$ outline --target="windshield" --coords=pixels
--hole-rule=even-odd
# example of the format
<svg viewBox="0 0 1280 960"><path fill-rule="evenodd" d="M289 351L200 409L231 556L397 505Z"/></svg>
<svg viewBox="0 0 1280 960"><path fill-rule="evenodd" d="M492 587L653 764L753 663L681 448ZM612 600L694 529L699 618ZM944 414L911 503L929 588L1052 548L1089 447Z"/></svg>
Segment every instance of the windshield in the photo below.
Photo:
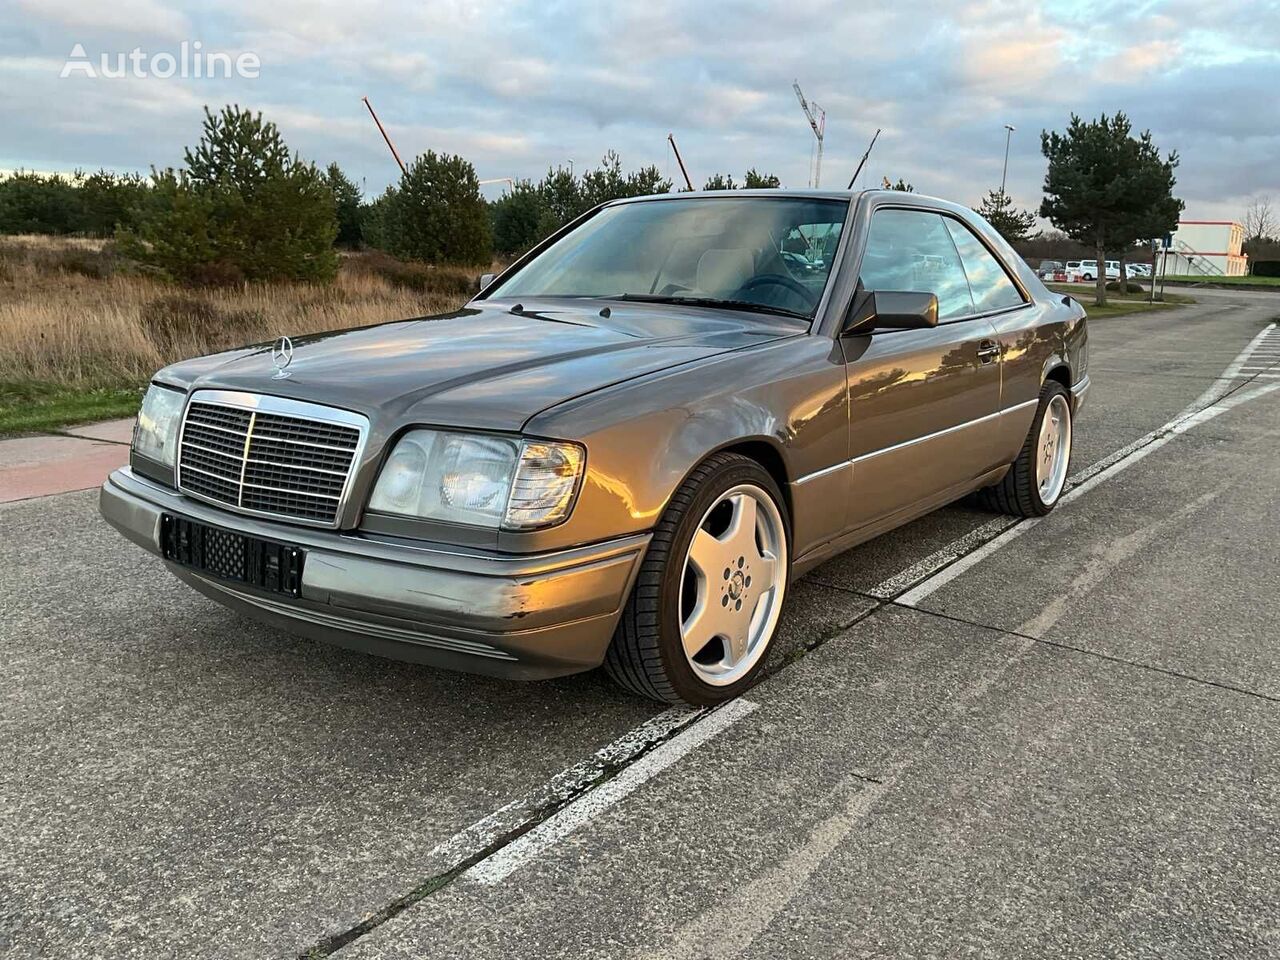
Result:
<svg viewBox="0 0 1280 960"><path fill-rule="evenodd" d="M708 303L812 318L825 288L848 208L848 201L805 198L694 198L626 203L604 209L553 244L490 293L506 297L584 297Z"/></svg>

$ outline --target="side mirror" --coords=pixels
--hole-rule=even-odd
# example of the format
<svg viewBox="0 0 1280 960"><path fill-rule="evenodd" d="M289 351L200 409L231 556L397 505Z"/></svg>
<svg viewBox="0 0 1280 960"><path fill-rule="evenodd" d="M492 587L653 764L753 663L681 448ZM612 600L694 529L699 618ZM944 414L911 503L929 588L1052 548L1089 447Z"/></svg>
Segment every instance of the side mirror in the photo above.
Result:
<svg viewBox="0 0 1280 960"><path fill-rule="evenodd" d="M936 327L938 323L938 301L933 293L898 291L875 291L865 293L854 301L846 318L842 334L859 334L882 328L893 329L924 329Z"/></svg>
<svg viewBox="0 0 1280 960"><path fill-rule="evenodd" d="M479 281L479 290L482 291L490 285L496 277L496 273L485 273L480 276Z"/></svg>

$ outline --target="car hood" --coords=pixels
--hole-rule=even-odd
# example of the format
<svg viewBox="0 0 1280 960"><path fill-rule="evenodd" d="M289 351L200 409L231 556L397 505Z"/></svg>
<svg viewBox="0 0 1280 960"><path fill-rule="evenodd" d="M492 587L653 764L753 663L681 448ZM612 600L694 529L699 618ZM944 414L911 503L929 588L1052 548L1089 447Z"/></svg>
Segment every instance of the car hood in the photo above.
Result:
<svg viewBox="0 0 1280 960"><path fill-rule="evenodd" d="M277 379L269 343L177 363L162 370L156 379L189 389L209 388L249 391L312 401L363 413L384 430L409 422L508 431L518 431L529 418L552 405L614 384L685 363L805 331L802 323L769 315L694 307L581 300L524 301L520 310L513 301L481 302L453 313L350 330L292 338L294 352L284 378Z"/></svg>

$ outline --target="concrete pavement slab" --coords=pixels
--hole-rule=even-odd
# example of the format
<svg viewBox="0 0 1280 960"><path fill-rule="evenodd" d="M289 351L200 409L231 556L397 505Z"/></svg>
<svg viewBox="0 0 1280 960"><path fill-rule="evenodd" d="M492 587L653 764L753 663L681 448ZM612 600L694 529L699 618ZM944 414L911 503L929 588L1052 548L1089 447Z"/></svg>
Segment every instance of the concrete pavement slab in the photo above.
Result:
<svg viewBox="0 0 1280 960"><path fill-rule="evenodd" d="M158 561L124 542L97 517L95 495L78 494L0 507L0 643L8 677L0 707L1 952L7 956L222 957L292 956L303 945L352 924L399 892L430 847L660 710L658 705L623 696L599 674L542 684L514 684L437 671L332 649L263 628L201 598L167 574Z"/></svg>
<svg viewBox="0 0 1280 960"><path fill-rule="evenodd" d="M661 706L626 696L599 673L541 684L516 684L437 671L328 648L260 627L213 605L170 577L156 560L125 543L98 519L92 495L10 505L0 512L0 569L17 572L0 586L0 643L10 676L0 721L0 834L12 839L0 849L9 956L73 955L291 956L304 946L355 924L419 879L430 848L661 710ZM837 632L872 606L866 599L815 584L796 584L781 625L775 663L784 663L789 652Z"/></svg>
<svg viewBox="0 0 1280 960"><path fill-rule="evenodd" d="M1270 702L901 608L885 608L750 693L757 711L496 887L461 878L347 947L340 955L360 960L420 957L789 957L1266 956L1280 944L1273 906L1280 883L1280 860L1262 855L1280 845L1280 719Z"/></svg>
<svg viewBox="0 0 1280 960"><path fill-rule="evenodd" d="M1280 662L1271 625L1280 589L1280 517L1275 510L1280 482L1280 391L1236 408L1179 437L1110 481L1061 508L1034 529L922 600L922 608L1280 697ZM1004 588L1012 578L1022 585L1015 593Z"/></svg>

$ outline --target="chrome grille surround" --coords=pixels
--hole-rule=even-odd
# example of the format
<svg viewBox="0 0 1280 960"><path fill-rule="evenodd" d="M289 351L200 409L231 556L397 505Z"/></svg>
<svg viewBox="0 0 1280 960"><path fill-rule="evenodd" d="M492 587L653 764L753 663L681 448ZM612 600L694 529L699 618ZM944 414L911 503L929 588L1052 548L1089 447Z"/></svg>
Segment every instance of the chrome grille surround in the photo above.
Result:
<svg viewBox="0 0 1280 960"><path fill-rule="evenodd" d="M175 482L183 494L239 513L334 529L340 524L357 467L360 463L369 431L368 418L355 413L308 402L239 391L197 390L189 397L179 435Z"/></svg>

